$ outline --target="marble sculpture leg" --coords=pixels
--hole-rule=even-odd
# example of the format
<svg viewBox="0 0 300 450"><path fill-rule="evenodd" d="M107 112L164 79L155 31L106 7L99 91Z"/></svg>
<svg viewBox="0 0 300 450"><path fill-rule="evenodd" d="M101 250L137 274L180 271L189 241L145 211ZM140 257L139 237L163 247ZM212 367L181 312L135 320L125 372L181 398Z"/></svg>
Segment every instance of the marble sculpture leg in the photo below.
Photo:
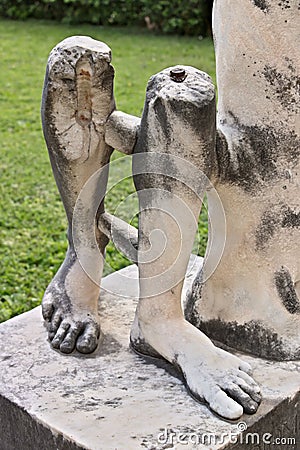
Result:
<svg viewBox="0 0 300 450"><path fill-rule="evenodd" d="M102 273L103 263L99 250L103 255L108 239L96 226L95 210L98 214L104 211L103 201L98 209L101 191L104 197L107 179L107 169L103 172L99 180L89 184L84 196L85 204L78 200L75 220L73 215L77 199L84 185L96 171L108 163L113 149L104 142L104 128L107 118L114 109L113 88L114 71L110 63L110 50L106 45L87 37L77 37L65 39L53 49L49 57L43 93L42 114L43 128L55 178L63 201L69 223L68 234L69 245L65 260L58 272L46 290L42 303L43 315L48 324L49 336L52 346L65 353L70 353L76 348L79 352L89 353L95 350L98 342L100 331L98 312L99 287ZM78 258L78 247L83 260L87 261L92 273L88 273ZM76 235L77 250L74 247L74 235Z"/></svg>
<svg viewBox="0 0 300 450"><path fill-rule="evenodd" d="M210 408L219 415L228 419L237 419L243 412L254 413L260 400L259 388L249 374L251 367L238 358L214 346L208 338L184 319L181 304L181 295L183 280L192 248L201 204L201 195L206 188L214 166L215 156L215 101L214 88L208 75L190 67L177 67L172 70L168 69L152 77L148 85L145 106L133 162L133 171L140 204L138 265L140 281L140 299L131 335L131 345L137 352L154 356L160 355L182 371L188 389L193 397L208 403Z"/></svg>

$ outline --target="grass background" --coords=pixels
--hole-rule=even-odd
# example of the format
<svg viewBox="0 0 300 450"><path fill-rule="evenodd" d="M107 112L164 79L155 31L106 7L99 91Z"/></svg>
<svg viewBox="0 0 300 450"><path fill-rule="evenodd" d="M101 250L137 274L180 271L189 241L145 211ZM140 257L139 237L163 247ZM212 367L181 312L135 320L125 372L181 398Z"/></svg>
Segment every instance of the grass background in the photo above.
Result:
<svg viewBox="0 0 300 450"><path fill-rule="evenodd" d="M70 35L87 35L107 43L113 50L113 64L116 70L115 93L118 109L139 116L142 112L147 81L151 75L167 67L177 64L191 65L207 72L215 79L215 67L212 41L208 39L154 35L145 30L108 28L85 25L71 26L42 21L19 22L0 19L0 177L0 322L36 306L41 302L44 290L63 260L66 248L66 221L64 212L52 174L45 144L43 140L40 119L40 104L45 68L49 52L58 42ZM107 211L120 215L129 220L132 213L127 198L134 190L131 178L127 179L112 189L107 200ZM111 174L111 183L131 173L128 158L122 159L118 153L114 152ZM110 243L107 249L107 261L106 274L130 263ZM199 222L200 238L198 252L204 254L207 232L207 216L204 208Z"/></svg>

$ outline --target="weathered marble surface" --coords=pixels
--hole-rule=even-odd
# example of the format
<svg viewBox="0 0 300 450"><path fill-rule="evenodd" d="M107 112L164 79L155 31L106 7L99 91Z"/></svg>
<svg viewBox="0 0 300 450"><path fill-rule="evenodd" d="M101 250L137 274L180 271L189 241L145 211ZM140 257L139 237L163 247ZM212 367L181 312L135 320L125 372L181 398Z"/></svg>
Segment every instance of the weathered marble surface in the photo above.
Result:
<svg viewBox="0 0 300 450"><path fill-rule="evenodd" d="M219 420L203 405L197 403L188 396L181 381L170 374L166 368L174 372L168 364L160 363L161 367L145 361L128 348L130 327L134 314L138 294L137 271L135 265L104 278L102 283L101 320L104 337L102 344L94 354L86 356L75 353L68 356L49 350L46 330L42 324L40 307L0 325L0 450L69 450L88 449L92 450L179 449L211 449L224 448L224 444L201 445L158 443L157 437L165 428L176 432L197 434L210 433L220 437L222 433L237 433L239 422L244 421L248 424L248 432L258 432L261 437L266 433L271 433L274 438L278 436L287 437L295 436L300 424L296 422L297 408L297 394L300 382L300 362L277 363L242 355L254 368L254 376L262 387L263 401L255 416L243 416L240 421L232 424ZM188 276L184 291L190 285L197 267L195 266ZM259 446L239 444L237 448L265 448ZM284 446L285 449L296 449L296 446Z"/></svg>
<svg viewBox="0 0 300 450"><path fill-rule="evenodd" d="M214 5L214 32L218 94L216 169L212 179L224 209L226 220L226 230L219 227L219 215L215 208L215 197L208 192L208 208L216 239L210 239L211 249L217 249L221 243L225 243L222 259L211 276L206 276L214 262L214 250L206 258L206 263L190 297L188 312L188 319L211 338L233 345L236 349L276 360L300 360L300 267L299 263L300 237L299 193L300 189L300 135L299 82L300 68L299 45L300 6L298 1L236 0L233 7L233 0L215 0Z"/></svg>

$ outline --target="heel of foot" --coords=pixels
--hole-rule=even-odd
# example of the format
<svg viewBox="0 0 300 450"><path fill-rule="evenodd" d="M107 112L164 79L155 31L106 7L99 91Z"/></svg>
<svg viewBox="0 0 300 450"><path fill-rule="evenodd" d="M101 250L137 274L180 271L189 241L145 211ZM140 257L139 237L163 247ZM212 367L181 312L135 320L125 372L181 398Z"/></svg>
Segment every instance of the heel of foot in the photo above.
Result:
<svg viewBox="0 0 300 450"><path fill-rule="evenodd" d="M142 338L134 338L130 337L130 348L136 353L141 356L145 356L153 358L165 359Z"/></svg>
<svg viewBox="0 0 300 450"><path fill-rule="evenodd" d="M146 356L154 358L164 359L151 345L147 343L144 337L140 327L139 322L137 315L136 314L134 321L132 325L130 336L130 346L132 350L136 353L141 356Z"/></svg>

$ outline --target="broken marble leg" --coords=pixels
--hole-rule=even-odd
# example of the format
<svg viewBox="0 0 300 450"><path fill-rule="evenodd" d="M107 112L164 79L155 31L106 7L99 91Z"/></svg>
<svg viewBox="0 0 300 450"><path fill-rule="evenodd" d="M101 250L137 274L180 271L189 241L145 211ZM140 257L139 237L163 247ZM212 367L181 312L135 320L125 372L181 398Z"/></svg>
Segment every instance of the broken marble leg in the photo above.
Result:
<svg viewBox="0 0 300 450"><path fill-rule="evenodd" d="M131 335L131 344L134 350L141 354L153 356L159 355L180 369L185 379L188 390L194 398L206 402L213 411L226 419L238 419L244 412L253 413L257 410L260 399L259 388L249 374L251 370L250 366L234 356L218 348L202 333L184 319L181 303L181 296L183 281L192 249L203 192L209 185L209 179L212 175L215 152L215 93L210 78L204 73L189 67L178 67L167 69L151 78L148 87L139 136L133 158L133 172L140 203L138 261L140 289L140 298Z"/></svg>
<svg viewBox="0 0 300 450"><path fill-rule="evenodd" d="M64 262L45 292L42 305L43 314L48 326L49 339L53 347L65 353L70 353L76 348L79 352L90 353L96 349L100 333L98 310L98 303L103 264L102 254L109 239L96 227L97 217L104 209L103 202L107 180L109 159L113 149L105 143L104 135L107 118L115 108L113 93L113 83L114 71L110 63L111 58L110 49L104 44L87 37L77 37L65 39L53 49L49 56L43 94L42 111L43 130L49 153L54 174L65 209L68 221L68 236L69 246ZM98 176L94 175L102 169Z"/></svg>

